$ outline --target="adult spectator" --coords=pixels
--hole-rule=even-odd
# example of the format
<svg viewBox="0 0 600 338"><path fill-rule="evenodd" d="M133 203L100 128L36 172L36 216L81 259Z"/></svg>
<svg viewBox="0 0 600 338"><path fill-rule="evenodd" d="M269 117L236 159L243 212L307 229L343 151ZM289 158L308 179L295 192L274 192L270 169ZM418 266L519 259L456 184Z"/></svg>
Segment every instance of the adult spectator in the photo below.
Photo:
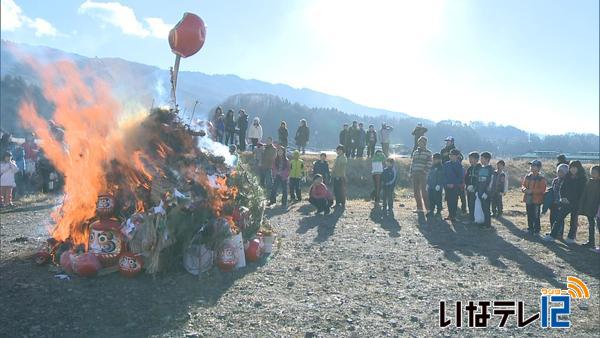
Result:
<svg viewBox="0 0 600 338"><path fill-rule="evenodd" d="M410 170L410 176L413 181L414 194L417 206L416 212L421 213L425 213L425 208L428 204L428 195L426 186L427 184L427 176L432 163L432 152L427 147L427 139L425 136L421 136L417 142L417 149L412 154L412 160Z"/></svg>
<svg viewBox="0 0 600 338"><path fill-rule="evenodd" d="M216 124L217 120L218 120L219 116L223 115L223 110L221 106L218 106L215 110L213 118L213 124Z"/></svg>
<svg viewBox="0 0 600 338"><path fill-rule="evenodd" d="M39 146L35 142L35 137L33 133L27 135L25 142L23 145L25 164L25 180L30 188L31 187L33 178L36 172L36 168L38 160Z"/></svg>
<svg viewBox="0 0 600 338"><path fill-rule="evenodd" d="M450 154L451 150L456 148L454 143L454 139L452 136L448 136L445 140L446 144L445 147L440 150L440 153L442 157L442 163L447 163L450 159Z"/></svg>
<svg viewBox="0 0 600 338"><path fill-rule="evenodd" d="M251 126L249 127L248 132L248 138L250 139L252 150L253 152L260 140L262 140L263 135L263 131L262 127L260 123L260 119L259 117L255 117Z"/></svg>
<svg viewBox="0 0 600 338"><path fill-rule="evenodd" d="M359 132L358 123L357 121L353 121L351 126L349 130L350 144L349 154L350 154L349 158L355 158L357 154L358 145L359 139Z"/></svg>
<svg viewBox="0 0 600 338"><path fill-rule="evenodd" d="M263 151L261 161L259 165L259 173L260 185L268 190L272 187L272 168L275 158L277 154L277 151L273 143L272 137L268 137Z"/></svg>
<svg viewBox="0 0 600 338"><path fill-rule="evenodd" d="M344 124L342 130L339 135L339 144L343 146L344 146L346 158L348 158L350 154L349 155L350 144L351 146L350 136L350 132L348 126L348 124Z"/></svg>
<svg viewBox="0 0 600 338"><path fill-rule="evenodd" d="M417 149L418 145L418 141L420 137L425 135L425 134L428 130L427 128L423 127L422 123L418 123L416 127L414 129L412 133L412 134L414 137L414 141L413 152Z"/></svg>
<svg viewBox="0 0 600 338"><path fill-rule="evenodd" d="M248 116L243 108L239 110L239 115L237 121L237 129L239 137L239 150L241 151L245 151L246 149L246 132L248 128Z"/></svg>
<svg viewBox="0 0 600 338"><path fill-rule="evenodd" d="M230 108L225 116L225 140L224 144L227 145L231 144L235 144L235 134L236 124L234 115L234 111Z"/></svg>
<svg viewBox="0 0 600 338"><path fill-rule="evenodd" d="M358 124L359 128L358 146L357 151L357 157L361 159L364 155L364 151L366 144L366 132L364 129L364 125L362 122Z"/></svg>
<svg viewBox="0 0 600 338"><path fill-rule="evenodd" d="M216 117L215 124L215 133L216 133L215 137L215 141L220 142L218 143L223 143L224 139L225 131L225 117L223 113L221 113Z"/></svg>
<svg viewBox="0 0 600 338"><path fill-rule="evenodd" d="M286 122L282 120L279 128L278 131L278 139L279 143L282 147L287 149L288 145L288 135L289 135Z"/></svg>
<svg viewBox="0 0 600 338"><path fill-rule="evenodd" d="M556 167L557 167L561 164L565 164L569 165L570 164L568 160L567 159L565 154L560 154L556 157L557 161Z"/></svg>
<svg viewBox="0 0 600 338"><path fill-rule="evenodd" d="M387 157L389 156L390 136L391 132L393 131L393 127L388 125L384 122L383 124L382 122L382 127L380 133L380 138L382 146L382 150L385 156Z"/></svg>
<svg viewBox="0 0 600 338"><path fill-rule="evenodd" d="M304 156L305 152L305 149L307 144L309 140L310 130L305 119L301 119L300 121L300 125L297 130L296 132L295 139L296 144L301 151Z"/></svg>
<svg viewBox="0 0 600 338"><path fill-rule="evenodd" d="M372 158L374 156L375 152L375 147L377 143L378 138L377 137L377 133L375 129L374 130L374 125L370 124L368 130L366 134L367 146L367 156L368 158Z"/></svg>

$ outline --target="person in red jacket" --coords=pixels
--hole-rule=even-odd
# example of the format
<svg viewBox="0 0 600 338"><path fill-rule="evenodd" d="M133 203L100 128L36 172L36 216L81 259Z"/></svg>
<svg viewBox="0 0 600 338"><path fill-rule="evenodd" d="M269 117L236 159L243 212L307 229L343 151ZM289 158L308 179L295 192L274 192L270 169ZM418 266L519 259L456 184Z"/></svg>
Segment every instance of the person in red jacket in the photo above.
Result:
<svg viewBox="0 0 600 338"><path fill-rule="evenodd" d="M323 178L321 174L316 174L313 179L313 183L311 186L309 196L309 202L317 208L316 215L322 212L327 216L330 212L330 208L333 204L333 194L329 191L327 187L323 182Z"/></svg>

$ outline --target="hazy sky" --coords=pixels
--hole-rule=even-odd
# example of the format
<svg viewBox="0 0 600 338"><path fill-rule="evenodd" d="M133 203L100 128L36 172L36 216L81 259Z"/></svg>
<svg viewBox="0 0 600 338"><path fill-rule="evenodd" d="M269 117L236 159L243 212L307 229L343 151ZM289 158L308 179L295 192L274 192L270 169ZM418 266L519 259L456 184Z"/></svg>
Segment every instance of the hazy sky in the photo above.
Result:
<svg viewBox="0 0 600 338"><path fill-rule="evenodd" d="M182 61L182 69L200 71L212 74L227 74L308 88L344 97L361 104L397 111L438 121L443 119L492 121L542 133L585 132L599 133L599 0L496 0L398 1L304 0L154 1L142 0L115 2L73 0L49 1L2 0L1 39L54 47L88 56L117 57L167 68L175 61L165 37L186 10L200 15L207 24L207 41L199 53Z"/></svg>

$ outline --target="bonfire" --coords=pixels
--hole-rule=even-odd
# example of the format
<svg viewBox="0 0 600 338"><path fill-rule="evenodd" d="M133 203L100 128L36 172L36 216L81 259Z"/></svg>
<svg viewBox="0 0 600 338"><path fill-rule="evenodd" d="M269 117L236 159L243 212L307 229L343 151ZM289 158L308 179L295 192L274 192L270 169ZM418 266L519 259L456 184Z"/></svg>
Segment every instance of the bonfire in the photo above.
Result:
<svg viewBox="0 0 600 338"><path fill-rule="evenodd" d="M263 193L255 177L241 163L235 166L226 146L214 142L205 123L185 124L176 110L156 108L146 113L126 114L105 84L70 62L46 65L30 62L41 76L45 97L56 105L52 125L37 114L35 105L29 100L22 103L20 113L25 125L36 132L46 155L65 178L64 197L54 213L48 246L37 255L39 263L50 261L62 266L65 271L88 276L120 270L124 275L133 276L143 269L148 273L155 273L182 264L192 273L198 274L211 268L215 261L223 271L245 265L244 241L251 250L250 261L261 254L253 243L261 243L258 231L264 221Z"/></svg>

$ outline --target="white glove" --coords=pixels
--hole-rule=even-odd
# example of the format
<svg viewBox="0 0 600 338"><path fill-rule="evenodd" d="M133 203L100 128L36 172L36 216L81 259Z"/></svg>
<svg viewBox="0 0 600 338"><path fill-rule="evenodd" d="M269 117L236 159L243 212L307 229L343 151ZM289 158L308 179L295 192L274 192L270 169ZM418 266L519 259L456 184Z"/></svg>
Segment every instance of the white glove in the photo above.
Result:
<svg viewBox="0 0 600 338"><path fill-rule="evenodd" d="M569 204L569 200L566 198L561 198L559 202L565 204Z"/></svg>
<svg viewBox="0 0 600 338"><path fill-rule="evenodd" d="M482 195L482 199L487 200L488 197L486 193L483 193Z"/></svg>
<svg viewBox="0 0 600 338"><path fill-rule="evenodd" d="M473 191L474 193L475 188L474 190L474 186L470 185L467 187L467 191L472 193Z"/></svg>
<svg viewBox="0 0 600 338"><path fill-rule="evenodd" d="M436 185L435 189L436 191L440 191L441 190L441 186L440 185Z"/></svg>

